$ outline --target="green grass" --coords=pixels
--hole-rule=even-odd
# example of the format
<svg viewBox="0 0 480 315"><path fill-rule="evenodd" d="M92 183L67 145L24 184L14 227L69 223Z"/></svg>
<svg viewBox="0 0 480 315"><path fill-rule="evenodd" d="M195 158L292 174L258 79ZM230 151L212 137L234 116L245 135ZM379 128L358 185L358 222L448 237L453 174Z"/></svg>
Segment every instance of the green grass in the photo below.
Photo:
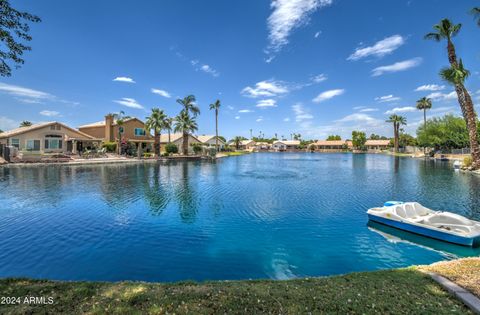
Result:
<svg viewBox="0 0 480 315"><path fill-rule="evenodd" d="M238 156L242 155L249 154L252 152L246 151L235 151L231 152L224 152L222 153L228 156Z"/></svg>
<svg viewBox="0 0 480 315"><path fill-rule="evenodd" d="M0 280L0 296L38 296L53 297L54 305L0 305L0 314L62 313L71 314L160 314L168 313L183 314L258 314L262 313L279 314L333 314L467 314L471 313L460 302L441 289L433 280L412 268L395 270L348 274L340 276L282 281L261 280L257 281L189 282L165 284L134 282L108 283L94 282L60 282L22 279L8 279Z"/></svg>

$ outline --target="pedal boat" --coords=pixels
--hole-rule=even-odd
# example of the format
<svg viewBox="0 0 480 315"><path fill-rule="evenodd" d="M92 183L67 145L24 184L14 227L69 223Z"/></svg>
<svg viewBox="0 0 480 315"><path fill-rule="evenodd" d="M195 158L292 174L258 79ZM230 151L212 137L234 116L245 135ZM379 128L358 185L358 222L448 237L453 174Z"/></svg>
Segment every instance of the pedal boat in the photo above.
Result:
<svg viewBox="0 0 480 315"><path fill-rule="evenodd" d="M408 203L397 204L375 208L371 208L367 212L369 220L393 227L424 236L440 240L451 243L467 246L476 247L480 245L480 222L469 219L454 213L442 211L435 211L427 208L416 202L406 202Z"/></svg>

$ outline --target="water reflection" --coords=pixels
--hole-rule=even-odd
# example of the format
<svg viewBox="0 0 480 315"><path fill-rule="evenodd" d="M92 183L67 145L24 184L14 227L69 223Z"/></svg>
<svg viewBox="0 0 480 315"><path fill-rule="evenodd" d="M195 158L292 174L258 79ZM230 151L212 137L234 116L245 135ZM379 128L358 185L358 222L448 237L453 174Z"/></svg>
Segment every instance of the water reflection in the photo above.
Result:
<svg viewBox="0 0 480 315"><path fill-rule="evenodd" d="M157 216L161 215L164 210L167 206L169 202L169 195L167 190L168 188L162 180L165 180L165 178L161 178L161 170L170 172L170 168L165 169L159 165L154 165L145 172L144 188L144 192L145 200L149 207L151 215Z"/></svg>
<svg viewBox="0 0 480 315"><path fill-rule="evenodd" d="M189 169L190 163L180 163L181 172L181 176L179 181L176 186L175 193L179 208L179 212L182 222L187 223L192 223L195 221L198 210L198 205L196 192L191 183L191 178L189 175Z"/></svg>

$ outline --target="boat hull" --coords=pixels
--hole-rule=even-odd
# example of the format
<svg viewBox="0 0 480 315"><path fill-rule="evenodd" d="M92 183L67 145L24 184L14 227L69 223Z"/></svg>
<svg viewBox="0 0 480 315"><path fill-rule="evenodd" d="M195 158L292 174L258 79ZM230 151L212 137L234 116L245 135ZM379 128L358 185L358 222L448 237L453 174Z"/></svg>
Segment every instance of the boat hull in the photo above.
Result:
<svg viewBox="0 0 480 315"><path fill-rule="evenodd" d="M444 233L412 224L397 221L382 217L377 216L372 214L368 214L369 220L400 229L406 231L428 237L440 240L447 242L465 246L469 246L473 247L479 240L476 238L471 238L454 235L448 233Z"/></svg>

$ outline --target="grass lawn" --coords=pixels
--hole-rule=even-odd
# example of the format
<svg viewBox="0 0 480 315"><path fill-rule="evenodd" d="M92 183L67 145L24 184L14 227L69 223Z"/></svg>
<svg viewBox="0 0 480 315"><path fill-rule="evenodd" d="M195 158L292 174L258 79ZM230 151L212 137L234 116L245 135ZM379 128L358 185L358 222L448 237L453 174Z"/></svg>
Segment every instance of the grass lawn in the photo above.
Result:
<svg viewBox="0 0 480 315"><path fill-rule="evenodd" d="M222 154L225 154L227 156L238 156L252 153L248 151L233 151L231 152L222 152Z"/></svg>
<svg viewBox="0 0 480 315"><path fill-rule="evenodd" d="M134 282L109 283L91 282L64 282L18 279L0 279L0 296L20 297L35 296L53 297L54 303L50 305L0 305L0 314L62 313L73 314L156 314L170 313L183 314L257 314L261 313L282 314L334 313L349 314L472 314L463 304L451 296L426 275L412 268L351 274L339 276L283 281L260 280L256 281L232 281L196 283L188 282L165 284Z"/></svg>

